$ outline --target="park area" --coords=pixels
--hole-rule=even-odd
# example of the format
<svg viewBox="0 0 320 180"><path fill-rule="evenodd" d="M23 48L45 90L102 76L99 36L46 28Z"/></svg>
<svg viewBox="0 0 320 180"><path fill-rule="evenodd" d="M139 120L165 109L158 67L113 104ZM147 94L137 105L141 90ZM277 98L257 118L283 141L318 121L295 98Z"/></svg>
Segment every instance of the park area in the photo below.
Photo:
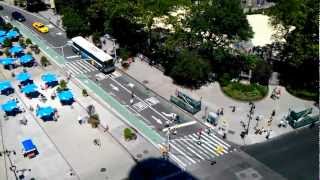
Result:
<svg viewBox="0 0 320 180"><path fill-rule="evenodd" d="M263 99L268 93L268 87L257 84L243 84L236 82L232 82L226 85L227 86L222 87L222 91L228 96L236 100L245 101L255 101Z"/></svg>

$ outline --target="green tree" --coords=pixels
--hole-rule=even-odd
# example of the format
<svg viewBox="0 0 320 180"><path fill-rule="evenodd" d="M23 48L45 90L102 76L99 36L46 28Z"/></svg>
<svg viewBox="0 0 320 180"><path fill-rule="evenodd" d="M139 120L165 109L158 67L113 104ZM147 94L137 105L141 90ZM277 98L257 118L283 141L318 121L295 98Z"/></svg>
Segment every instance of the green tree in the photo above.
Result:
<svg viewBox="0 0 320 180"><path fill-rule="evenodd" d="M71 38L78 35L84 35L88 33L88 24L86 20L78 11L71 8L65 8L63 11L63 18L62 16L63 26L64 26L66 30L67 36Z"/></svg>
<svg viewBox="0 0 320 180"><path fill-rule="evenodd" d="M319 70L318 71L319 48L319 1L311 0L276 0L276 6L271 10L272 21L274 25L280 24L284 27L280 30L283 32L286 43L283 43L283 47L280 54L283 61L282 68L280 68L281 77L281 82L285 84L290 89L292 89L312 92L315 94L314 99L318 99L318 94L319 80L318 76Z"/></svg>
<svg viewBox="0 0 320 180"><path fill-rule="evenodd" d="M170 73L171 77L173 78L176 83L193 87L199 87L204 83L207 81L209 72L210 72L210 68L209 64L198 56L195 52L191 52L184 50L180 52L177 58L176 63L172 69Z"/></svg>
<svg viewBox="0 0 320 180"><path fill-rule="evenodd" d="M258 83L262 85L268 85L269 81L272 71L272 69L270 65L265 61L260 59L260 60L257 61L255 66L253 70L251 81L254 83Z"/></svg>

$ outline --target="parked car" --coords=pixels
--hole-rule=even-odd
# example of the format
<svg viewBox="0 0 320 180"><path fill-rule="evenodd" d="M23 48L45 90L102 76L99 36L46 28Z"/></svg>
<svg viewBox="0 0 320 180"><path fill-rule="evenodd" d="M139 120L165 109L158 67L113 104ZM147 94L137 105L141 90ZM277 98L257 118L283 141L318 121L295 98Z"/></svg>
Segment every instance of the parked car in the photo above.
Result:
<svg viewBox="0 0 320 180"><path fill-rule="evenodd" d="M26 20L25 18L20 12L14 11L15 12L11 12L13 13L11 14L13 19L18 20L16 21L22 22Z"/></svg>
<svg viewBox="0 0 320 180"><path fill-rule="evenodd" d="M47 33L49 30L49 28L43 24L39 22L34 22L32 25L36 30L42 33Z"/></svg>

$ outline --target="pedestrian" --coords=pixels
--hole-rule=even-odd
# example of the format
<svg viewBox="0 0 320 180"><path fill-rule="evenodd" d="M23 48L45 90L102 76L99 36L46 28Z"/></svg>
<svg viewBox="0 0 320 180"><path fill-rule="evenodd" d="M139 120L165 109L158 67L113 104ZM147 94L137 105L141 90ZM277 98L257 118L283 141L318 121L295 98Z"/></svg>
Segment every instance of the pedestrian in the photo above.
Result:
<svg viewBox="0 0 320 180"><path fill-rule="evenodd" d="M135 96L133 91L131 91L131 98L133 99Z"/></svg>
<svg viewBox="0 0 320 180"><path fill-rule="evenodd" d="M220 109L218 109L216 113L219 117L220 115Z"/></svg>
<svg viewBox="0 0 320 180"><path fill-rule="evenodd" d="M232 108L232 112L235 112L236 110L236 106L233 106Z"/></svg>
<svg viewBox="0 0 320 180"><path fill-rule="evenodd" d="M132 97L130 100L130 104L133 105L134 99Z"/></svg>
<svg viewBox="0 0 320 180"><path fill-rule="evenodd" d="M210 135L211 133L211 128L208 128L207 130L207 134Z"/></svg>
<svg viewBox="0 0 320 180"><path fill-rule="evenodd" d="M276 112L277 111L273 110L271 116L275 116Z"/></svg>
<svg viewBox="0 0 320 180"><path fill-rule="evenodd" d="M223 110L225 109L221 108L220 113L220 115L223 115L224 114Z"/></svg>

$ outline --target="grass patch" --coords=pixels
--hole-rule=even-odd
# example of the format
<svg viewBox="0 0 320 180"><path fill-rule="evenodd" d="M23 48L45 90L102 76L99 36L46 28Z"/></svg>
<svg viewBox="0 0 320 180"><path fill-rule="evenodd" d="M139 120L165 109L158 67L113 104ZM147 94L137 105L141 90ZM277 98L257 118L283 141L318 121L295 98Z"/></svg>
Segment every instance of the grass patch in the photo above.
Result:
<svg viewBox="0 0 320 180"><path fill-rule="evenodd" d="M286 89L288 92L294 96L298 97L299 98L307 100L311 100L318 101L319 94L317 92L313 92L309 90L305 89L294 89L289 86L287 86Z"/></svg>
<svg viewBox="0 0 320 180"><path fill-rule="evenodd" d="M223 92L228 96L234 99L242 101L254 101L262 99L267 95L268 91L268 88L269 87L256 84L253 84L247 85L235 82L232 82L226 85L227 86L222 87Z"/></svg>

